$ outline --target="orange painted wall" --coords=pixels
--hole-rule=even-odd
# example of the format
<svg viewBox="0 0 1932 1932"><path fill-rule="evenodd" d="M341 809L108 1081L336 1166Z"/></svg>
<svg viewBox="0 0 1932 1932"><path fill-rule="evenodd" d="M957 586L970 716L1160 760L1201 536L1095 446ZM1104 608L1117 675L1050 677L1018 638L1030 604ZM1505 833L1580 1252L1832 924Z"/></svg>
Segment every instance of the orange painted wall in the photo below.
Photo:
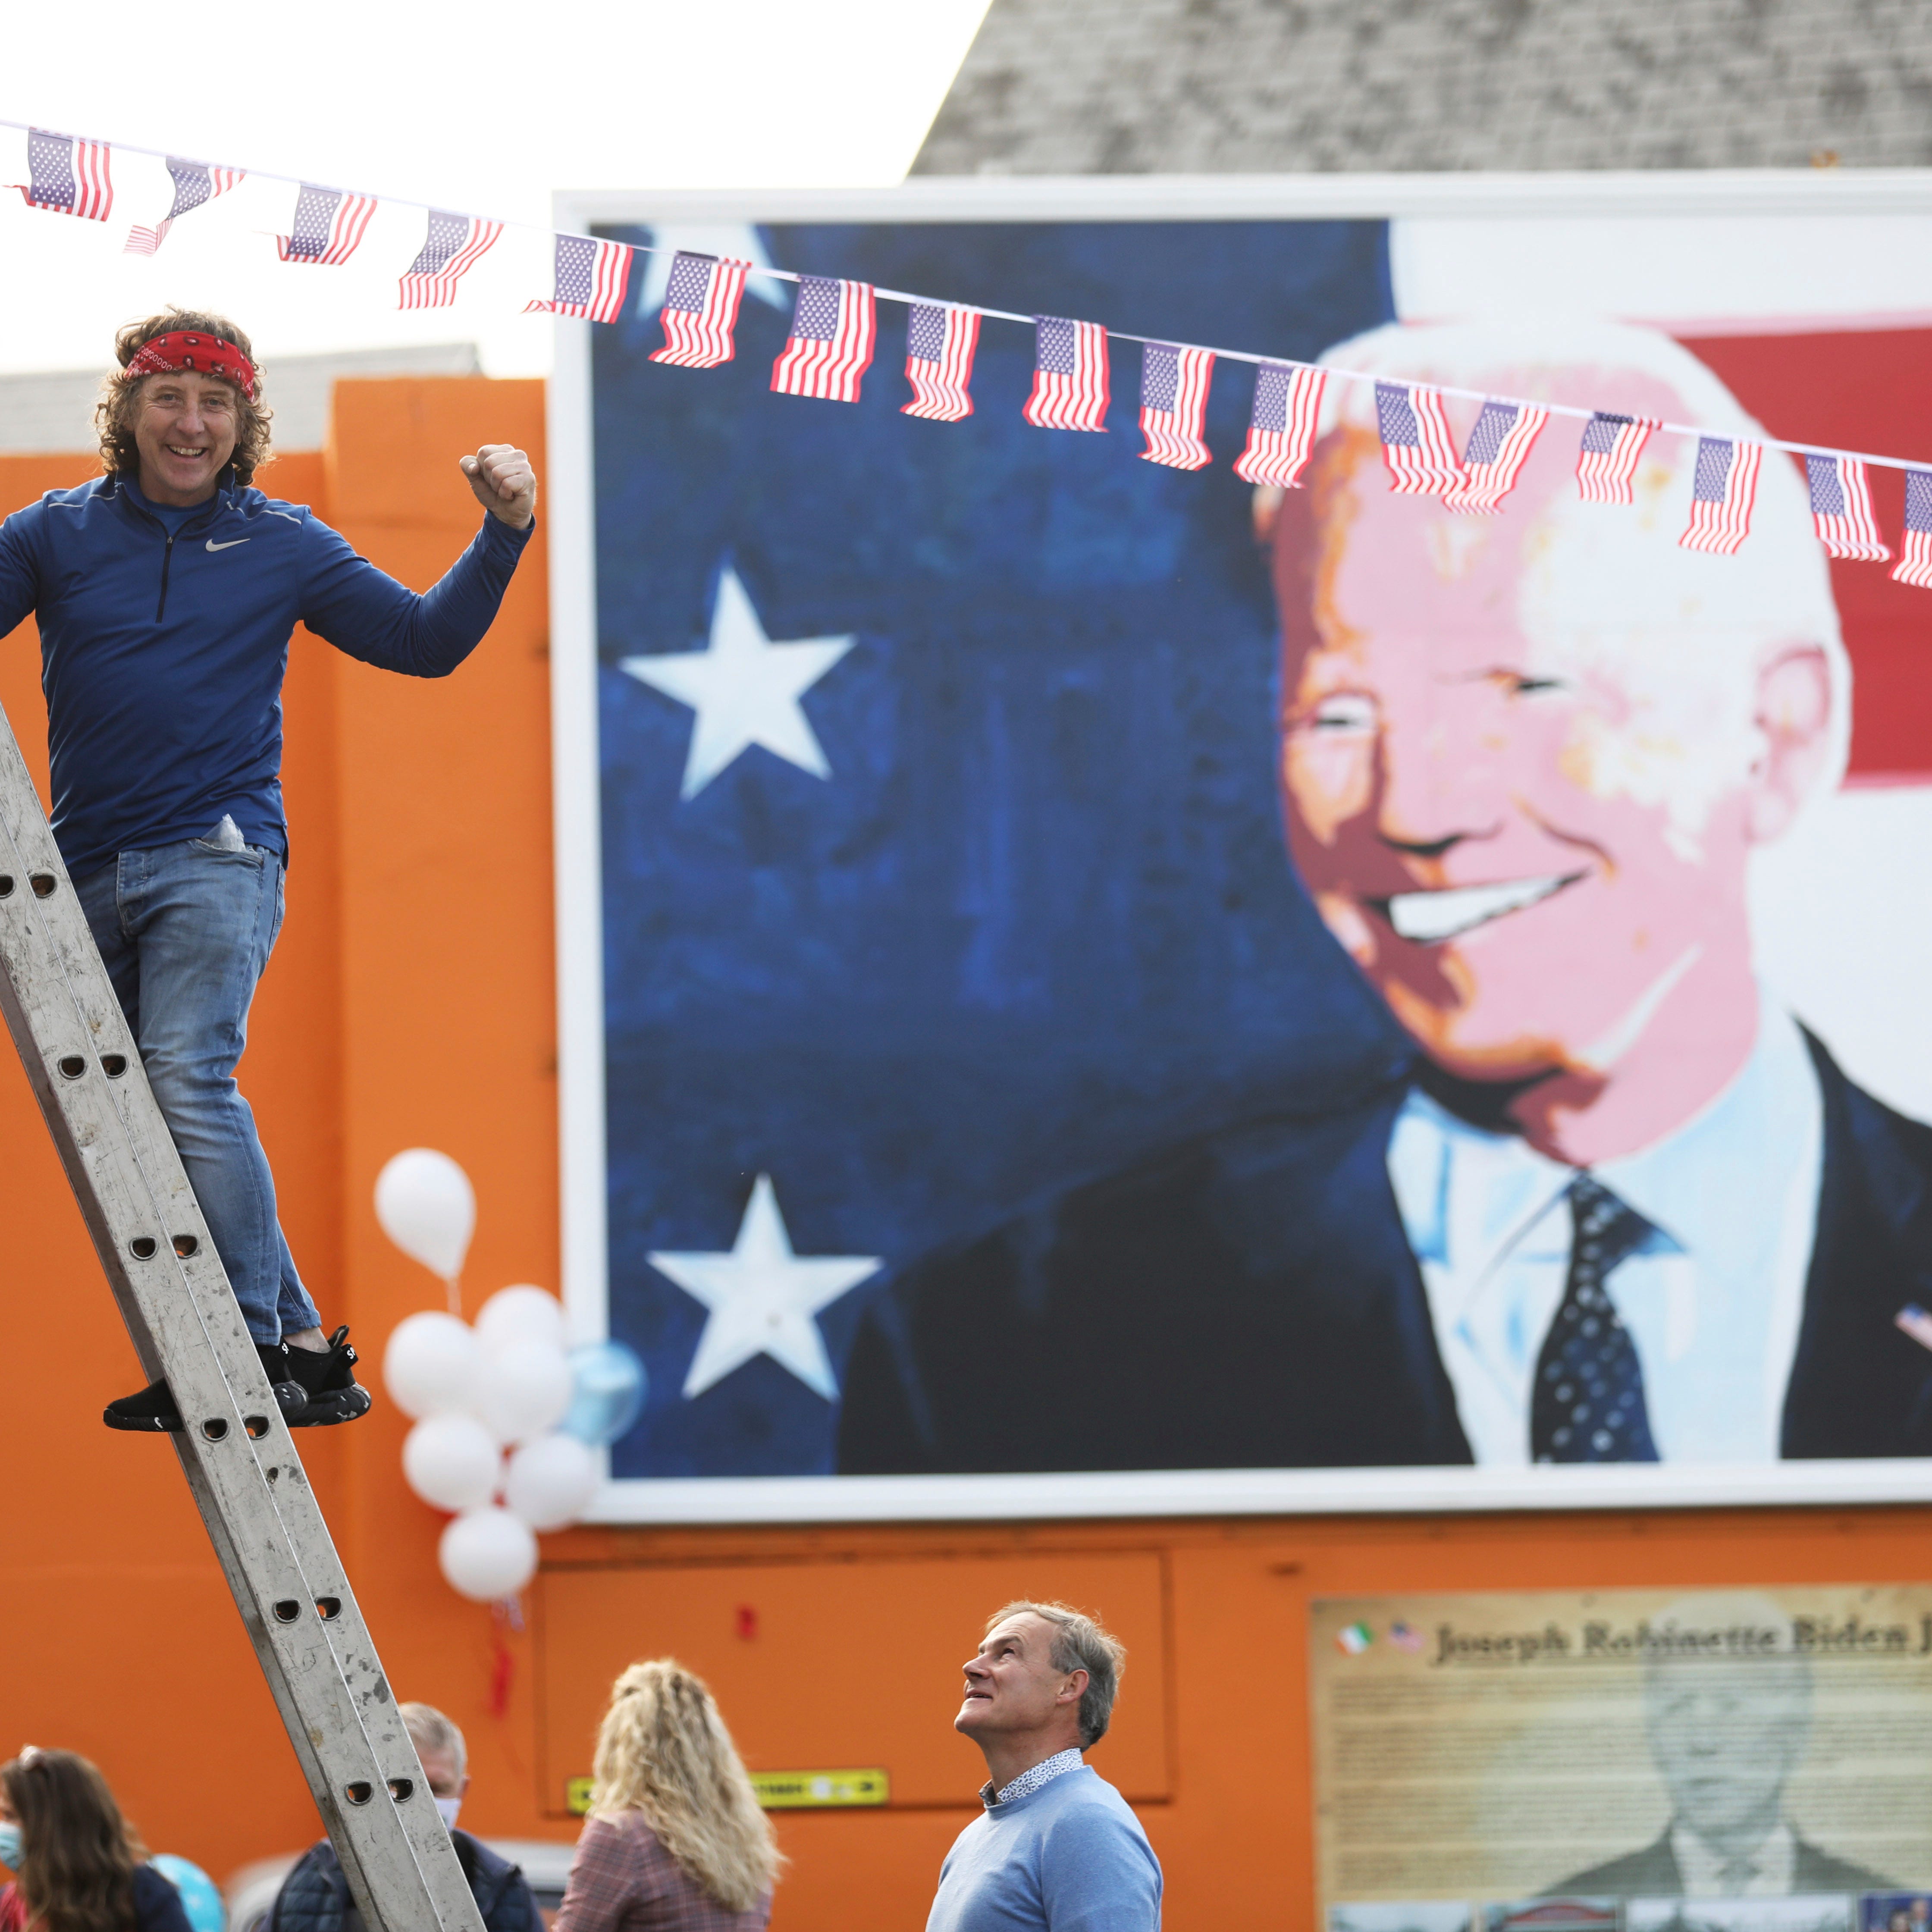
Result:
<svg viewBox="0 0 1932 1932"><path fill-rule="evenodd" d="M1402 1590L1900 1580L1924 1576L1932 1510L1878 1510L657 1532L584 1529L548 1538L526 1630L502 1631L436 1576L437 1516L408 1496L398 1468L404 1422L384 1405L368 1423L302 1442L397 1689L442 1706L469 1733L476 1782L465 1822L486 1834L568 1838L560 1780L588 1766L587 1723L613 1658L677 1650L713 1679L752 1761L777 1769L884 1764L904 1801L884 1810L782 1815L778 1829L792 1863L775 1920L784 1932L862 1932L921 1925L939 1857L970 1814L979 1762L949 1729L956 1678L991 1593L1088 1595L1135 1640L1118 1732L1095 1760L1134 1791L1168 1874L1171 1928L1312 1923L1312 1836L1306 1736L1306 1605L1312 1596ZM440 1289L380 1236L369 1198L381 1162L406 1144L443 1147L468 1168L482 1203L470 1298L518 1280L558 1285L546 598L540 538L490 639L453 680L428 685L378 674L298 635L287 686L287 789L295 844L286 928L258 1000L244 1077L274 1162L291 1238L327 1317L350 1322L371 1354L402 1314L437 1303ZM180 1851L216 1874L308 1841L316 1820L168 1450L100 1428L101 1403L134 1384L135 1366L21 1076L0 1066L0 1198L5 1204L0 1353L0 1746L66 1744L100 1761L154 1849ZM540 385L442 378L343 384L328 451L284 458L262 480L275 493L310 502L375 560L421 588L454 557L476 520L454 458L485 439L542 445ZM0 699L44 782L44 727L31 624L0 644ZM0 512L88 473L78 459L0 458ZM488 1708L498 1641L510 1660L507 1708Z"/></svg>

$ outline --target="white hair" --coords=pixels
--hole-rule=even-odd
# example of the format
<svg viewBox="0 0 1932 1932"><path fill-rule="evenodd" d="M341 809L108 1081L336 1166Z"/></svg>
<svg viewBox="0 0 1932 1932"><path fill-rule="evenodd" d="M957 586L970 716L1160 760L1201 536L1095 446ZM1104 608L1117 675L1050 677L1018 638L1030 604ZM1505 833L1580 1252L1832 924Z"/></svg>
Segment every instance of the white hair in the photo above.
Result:
<svg viewBox="0 0 1932 1932"><path fill-rule="evenodd" d="M1655 434L1644 449L1630 506L1585 503L1562 473L1573 470L1582 425L1577 418L1552 416L1523 473L1543 494L1522 489L1493 518L1444 517L1445 554L1498 539L1520 547L1516 620L1533 649L1574 671L1601 666L1637 698L1641 714L1590 748L1602 782L1642 802L1667 803L1676 842L1694 848L1712 802L1743 780L1762 752L1755 713L1758 674L1780 650L1814 645L1823 652L1832 686L1827 752L1814 797L1834 788L1844 770L1850 736L1850 676L1826 557L1811 526L1808 490L1792 458L1773 449L1763 452L1751 532L1735 556L1683 550L1677 542L1688 520L1696 443L1693 437ZM1686 423L1716 435L1756 440L1766 434L1706 364L1660 332L1610 322L1552 320L1387 326L1334 346L1323 363L1372 376ZM1374 386L1331 375L1324 392L1321 430L1376 431ZM1446 405L1460 445L1480 405L1451 398Z"/></svg>
<svg viewBox="0 0 1932 1932"><path fill-rule="evenodd" d="M1792 1646L1792 1612L1762 1591L1730 1590L1696 1592L1672 1600L1646 1618L1653 1638L1642 1654L1647 1688L1654 1693L1672 1669L1700 1662L1708 1669L1749 1670L1768 1664L1780 1666L1774 1681L1788 1684L1799 1695L1808 1696L1812 1685L1810 1659ZM1774 1640L1768 1646L1761 1641L1767 1634Z"/></svg>
<svg viewBox="0 0 1932 1932"><path fill-rule="evenodd" d="M466 1768L466 1745L460 1729L440 1710L422 1702L404 1702L397 1708L420 1758L434 1754L449 1759L454 1778L460 1784Z"/></svg>

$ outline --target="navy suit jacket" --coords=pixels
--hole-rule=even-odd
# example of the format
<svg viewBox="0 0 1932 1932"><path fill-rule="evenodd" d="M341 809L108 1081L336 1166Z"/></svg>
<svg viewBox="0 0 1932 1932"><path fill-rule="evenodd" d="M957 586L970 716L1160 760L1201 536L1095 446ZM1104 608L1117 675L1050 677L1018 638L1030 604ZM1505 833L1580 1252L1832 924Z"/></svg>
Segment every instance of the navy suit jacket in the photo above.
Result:
<svg viewBox="0 0 1932 1932"><path fill-rule="evenodd" d="M840 1422L838 1468L847 1474L1440 1465L1472 1460L1387 1172L1386 1151L1413 1070L1314 1111L1284 1110L1179 1142L1120 1173L1075 1187L979 1238L924 1258L897 1276L866 1312L848 1366ZM1823 1096L1823 1148L1820 1204L1802 1324L1782 1426L1786 1458L1894 1456L1932 1454L1932 1354L1894 1325L1903 1305L1932 1305L1932 1127L1900 1117L1852 1084L1816 1041L1809 1040Z"/></svg>
<svg viewBox="0 0 1932 1932"><path fill-rule="evenodd" d="M1676 1898L1684 1894L1684 1883L1668 1828L1660 1838L1637 1851L1573 1875L1550 1892L1570 1897ZM1790 1892L1795 1895L1891 1890L1890 1882L1866 1869L1837 1858L1800 1838L1796 1838Z"/></svg>

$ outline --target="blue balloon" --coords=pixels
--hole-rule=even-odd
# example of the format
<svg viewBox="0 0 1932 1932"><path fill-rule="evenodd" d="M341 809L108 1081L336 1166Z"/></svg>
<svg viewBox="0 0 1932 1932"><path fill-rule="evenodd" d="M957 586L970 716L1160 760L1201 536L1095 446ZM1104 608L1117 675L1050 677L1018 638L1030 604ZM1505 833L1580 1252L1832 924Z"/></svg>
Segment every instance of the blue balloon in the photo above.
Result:
<svg viewBox="0 0 1932 1932"><path fill-rule="evenodd" d="M568 1358L573 1374L573 1401L557 1428L593 1446L607 1446L622 1437L637 1420L646 1402L647 1378L644 1364L634 1351L622 1342L607 1342L582 1346L570 1352Z"/></svg>
<svg viewBox="0 0 1932 1932"><path fill-rule="evenodd" d="M190 1862L178 1856L164 1853L154 1856L148 1862L173 1884L180 1894L188 1922L195 1932L225 1932L226 1912L220 1892L208 1874Z"/></svg>

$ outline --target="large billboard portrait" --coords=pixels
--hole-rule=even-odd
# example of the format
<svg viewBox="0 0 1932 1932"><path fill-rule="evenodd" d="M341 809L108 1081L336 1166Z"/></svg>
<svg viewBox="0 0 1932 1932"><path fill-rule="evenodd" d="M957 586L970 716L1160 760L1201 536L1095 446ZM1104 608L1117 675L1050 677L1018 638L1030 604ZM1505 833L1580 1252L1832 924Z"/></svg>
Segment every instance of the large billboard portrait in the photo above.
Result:
<svg viewBox="0 0 1932 1932"><path fill-rule="evenodd" d="M566 326L552 405L566 1290L578 1328L638 1350L650 1397L612 1458L601 1514L634 1520L1646 1502L1932 1495L1932 1033L1925 1023L1932 594L1822 547L1804 460L1763 439L1932 460L1924 216L1868 215L1858 260L1821 297L1810 244L1844 208L1698 213L1571 212L1559 182L1511 211L1425 183L1432 214L1370 211L1331 184L1218 207L1210 184L1090 184L1063 207L1015 182L942 184L814 202L566 205L565 223L645 248L614 326ZM908 416L905 305L881 293L875 354L856 404L772 393L797 285L752 274L728 362L702 370L656 361L672 248L986 308L964 421ZM1140 460L1141 347L1115 337L1104 434L1034 427L1036 315L1328 368L1316 437L1296 488L1242 482L1256 365L1216 363L1198 470ZM1394 484L1430 446L1435 392L1451 464L1521 464L1497 506ZM1884 544L1900 544L1904 472L1866 471Z"/></svg>

